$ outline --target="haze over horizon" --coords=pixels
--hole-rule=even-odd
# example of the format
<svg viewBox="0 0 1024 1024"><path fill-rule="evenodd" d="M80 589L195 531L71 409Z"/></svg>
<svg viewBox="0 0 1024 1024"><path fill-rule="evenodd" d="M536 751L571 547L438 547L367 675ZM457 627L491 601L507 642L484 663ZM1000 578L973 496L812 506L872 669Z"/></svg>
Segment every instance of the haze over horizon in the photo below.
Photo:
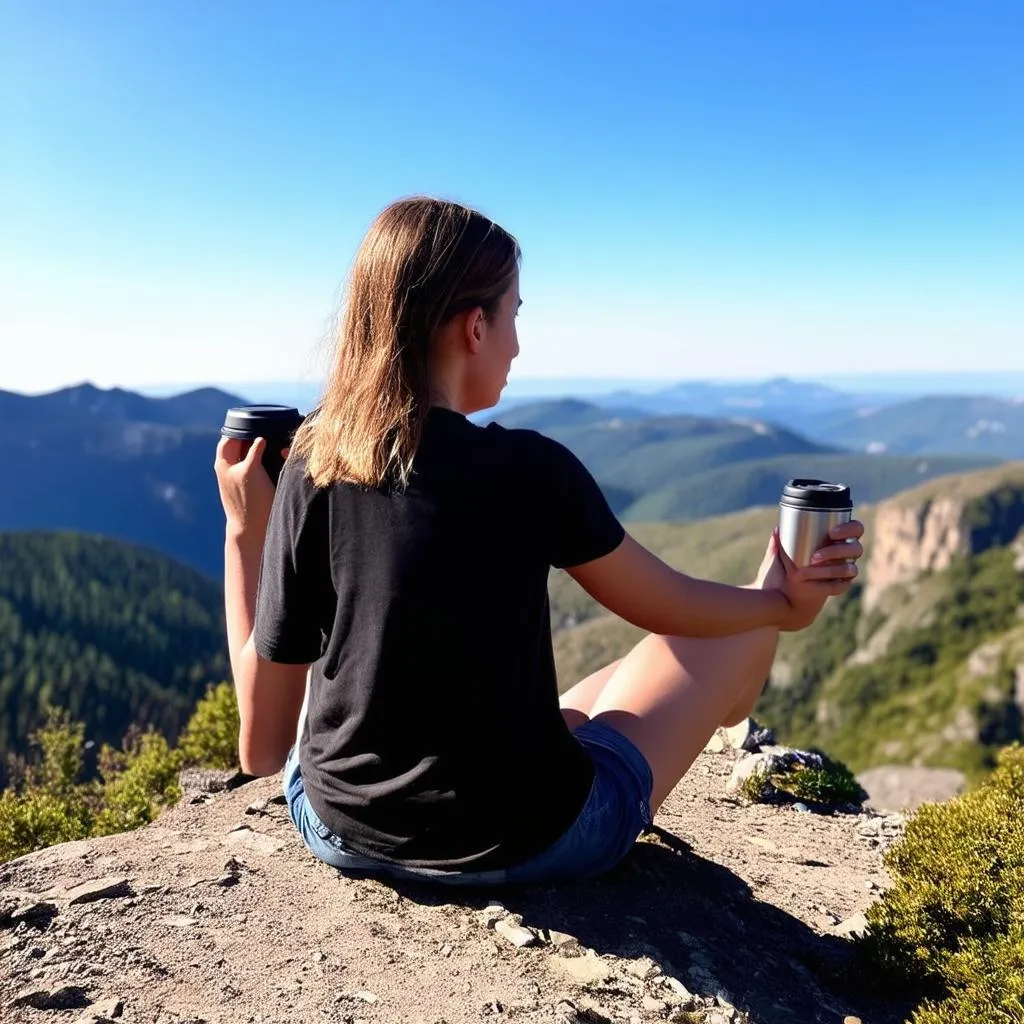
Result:
<svg viewBox="0 0 1024 1024"><path fill-rule="evenodd" d="M1024 62L1024 9L1009 3L789 5L769 11L752 0L687 5L589 6L577 13L526 0L510 14L460 0L441 8L416 0L394 7L314 3L290 11L268 2L165 8L108 0L87 6L55 0L0 12L0 221L0 339L6 355L0 388L37 392L84 380L139 389L196 382L315 381L324 370L327 331L354 248L376 211L399 195L421 192L446 195L479 207L518 235L523 246L521 345L511 382L556 378L759 379L782 376L828 380L869 375L1024 372Z"/></svg>

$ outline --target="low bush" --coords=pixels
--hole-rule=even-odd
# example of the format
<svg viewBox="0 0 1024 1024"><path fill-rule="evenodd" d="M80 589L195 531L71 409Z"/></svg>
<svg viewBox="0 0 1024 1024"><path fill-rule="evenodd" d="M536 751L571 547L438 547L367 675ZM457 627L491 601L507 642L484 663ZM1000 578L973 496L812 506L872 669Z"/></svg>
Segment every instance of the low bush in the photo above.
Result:
<svg viewBox="0 0 1024 1024"><path fill-rule="evenodd" d="M878 967L912 985L926 1000L913 1017L914 1024L967 1024L1024 1022L1024 749L1017 745L1001 751L995 770L978 788L944 804L924 805L908 822L904 836L886 853L886 865L894 883L868 913L870 928L861 948Z"/></svg>
<svg viewBox="0 0 1024 1024"><path fill-rule="evenodd" d="M99 778L82 781L85 748L83 723L73 721L67 712L49 708L45 725L31 736L31 756L17 772L18 785L0 792L0 863L57 843L98 835L106 835L133 829L153 820L162 809L180 799L179 772L184 765L228 769L237 767L238 710L230 682L210 687L192 714L177 748L172 748L163 735L155 731L130 730L119 751L105 744L99 753Z"/></svg>
<svg viewBox="0 0 1024 1024"><path fill-rule="evenodd" d="M230 682L222 682L208 688L206 694L199 701L178 743L185 763L211 768L228 769L238 768L238 741L240 722L234 688Z"/></svg>
<svg viewBox="0 0 1024 1024"><path fill-rule="evenodd" d="M807 753L794 751L790 754L771 758L767 763L772 766L755 770L740 784L739 791L744 798L753 802L767 802L783 800L802 801L828 807L861 804L867 796L847 766L816 751Z"/></svg>
<svg viewBox="0 0 1024 1024"><path fill-rule="evenodd" d="M163 736L151 730L127 742L125 751L118 752L106 747L101 757L103 784L99 796L100 809L96 815L93 826L93 835L107 835L134 829L153 820L162 808L176 803L181 795L178 778L183 759L180 751L172 750Z"/></svg>

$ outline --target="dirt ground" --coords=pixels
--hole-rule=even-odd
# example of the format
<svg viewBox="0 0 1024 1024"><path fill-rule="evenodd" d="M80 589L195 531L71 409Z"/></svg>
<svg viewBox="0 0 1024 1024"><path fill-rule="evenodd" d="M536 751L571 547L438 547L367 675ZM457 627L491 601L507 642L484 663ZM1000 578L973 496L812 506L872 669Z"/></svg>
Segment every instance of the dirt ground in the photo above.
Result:
<svg viewBox="0 0 1024 1024"><path fill-rule="evenodd" d="M344 877L307 854L286 815L279 778L258 780L191 804L187 799L138 832L52 847L0 867L0 1017L10 1024L118 1020L128 1024L277 1024L281 1022L453 1024L486 1020L568 1024L663 1021L751 1024L841 1024L850 1017L867 1024L900 1024L907 1008L879 999L861 975L841 924L866 909L886 883L880 851L898 833L899 819L874 815L817 815L785 807L743 806L723 795L734 753L704 753L659 813L655 828L614 873L598 881L556 888L457 892Z"/></svg>

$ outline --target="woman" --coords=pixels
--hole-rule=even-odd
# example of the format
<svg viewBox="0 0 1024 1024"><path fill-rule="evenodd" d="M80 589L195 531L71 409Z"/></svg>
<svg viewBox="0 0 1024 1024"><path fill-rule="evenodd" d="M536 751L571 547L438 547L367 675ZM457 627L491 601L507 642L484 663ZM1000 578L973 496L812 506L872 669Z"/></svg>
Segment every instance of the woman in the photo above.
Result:
<svg viewBox="0 0 1024 1024"><path fill-rule="evenodd" d="M496 405L516 354L520 251L514 238L479 213L453 203L414 197L382 211L359 249L350 280L336 360L321 404L298 431L275 493L261 465L262 440L246 452L232 439L220 442L215 466L227 520L225 586L230 655L241 720L239 747L242 770L262 776L282 769L291 818L314 855L344 870L459 884L534 883L598 875L622 858L718 726L741 722L762 690L781 630L799 630L814 621L828 596L846 592L856 575L863 528L857 521L835 529L814 566L797 570L772 536L757 581L744 589L696 579L674 571L625 533L590 474L566 448L532 431L475 426L466 415ZM605 608L651 633L629 653L557 697L546 587L550 567L563 568Z"/></svg>

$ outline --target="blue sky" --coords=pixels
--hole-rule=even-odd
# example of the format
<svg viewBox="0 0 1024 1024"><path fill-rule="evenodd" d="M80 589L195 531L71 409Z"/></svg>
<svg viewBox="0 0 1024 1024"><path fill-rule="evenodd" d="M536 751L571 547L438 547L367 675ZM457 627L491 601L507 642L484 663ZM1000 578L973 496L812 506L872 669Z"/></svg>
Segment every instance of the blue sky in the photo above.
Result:
<svg viewBox="0 0 1024 1024"><path fill-rule="evenodd" d="M422 191L477 205L517 235L523 246L521 344L514 377L708 377L1024 369L1024 13L1020 3L821 2L521 3L128 3L35 1L0 5L0 387L35 391L82 379L131 386L170 382L316 379L329 359L329 326L354 249L378 209L398 196Z"/></svg>

